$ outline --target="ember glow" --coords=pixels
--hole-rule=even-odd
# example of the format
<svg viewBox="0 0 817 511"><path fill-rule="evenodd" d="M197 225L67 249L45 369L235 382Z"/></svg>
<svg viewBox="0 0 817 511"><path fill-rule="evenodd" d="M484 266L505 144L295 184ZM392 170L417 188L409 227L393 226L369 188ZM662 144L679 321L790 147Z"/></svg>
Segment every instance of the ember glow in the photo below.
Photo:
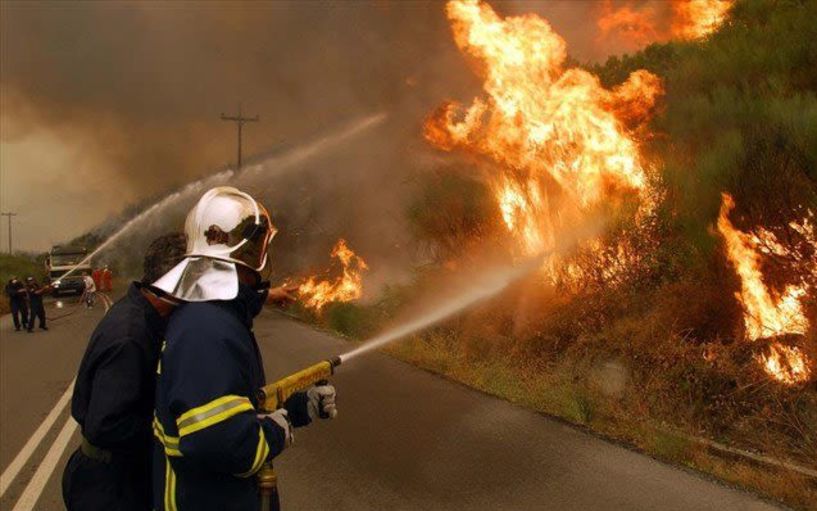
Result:
<svg viewBox="0 0 817 511"><path fill-rule="evenodd" d="M332 302L346 302L358 299L362 296L362 272L369 268L363 259L352 251L347 245L345 240L340 239L334 247L331 253L331 257L337 259L342 267L342 275L333 279L319 279L314 276L308 278L304 283L299 286L298 291L304 305L319 312L323 307Z"/></svg>
<svg viewBox="0 0 817 511"><path fill-rule="evenodd" d="M662 90L659 78L645 70L636 71L621 85L611 90L605 89L594 75L581 69L564 67L567 54L566 43L545 20L535 15L500 18L488 4L472 0L452 0L446 5L456 44L465 53L474 58L484 79L484 96L476 98L467 107L451 102L442 105L425 123L425 137L436 147L446 151L459 150L488 159L492 164L487 178L507 229L517 241L521 253L527 257L552 249L558 232L580 222L587 211L614 196L633 196L644 205L653 204L645 163L641 159L633 128L647 120Z"/></svg>
<svg viewBox="0 0 817 511"><path fill-rule="evenodd" d="M810 325L804 312L802 300L807 294L807 286L802 283L788 285L781 294L774 294L764 283L761 268L761 253L771 250L782 256L786 249L770 231L761 229L755 234L745 233L735 228L728 216L735 207L735 202L729 194L722 194L722 202L717 227L725 242L727 258L733 264L741 282L741 290L735 294L744 309L744 322L747 338L752 341L764 338L772 338L788 334L805 335ZM790 347L774 342L768 355L760 357L765 369L772 376L783 383L795 383L805 381L810 377L810 361L797 347Z"/></svg>

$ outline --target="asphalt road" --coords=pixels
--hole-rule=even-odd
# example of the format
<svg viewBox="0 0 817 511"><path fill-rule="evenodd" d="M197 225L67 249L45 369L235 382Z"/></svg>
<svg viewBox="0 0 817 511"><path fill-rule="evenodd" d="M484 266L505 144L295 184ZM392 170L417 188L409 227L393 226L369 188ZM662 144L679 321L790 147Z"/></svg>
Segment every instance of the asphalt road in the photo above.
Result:
<svg viewBox="0 0 817 511"><path fill-rule="evenodd" d="M296 444L275 461L284 510L461 510L465 509L550 510L762 510L778 508L755 497L667 465L503 401L486 396L379 354L370 354L341 365L335 379L339 392L339 418L296 431ZM89 334L104 311L100 307L53 321L51 331L31 334L13 332L8 315L0 320L0 464L5 478L19 452L32 452L0 500L0 510L61 510L60 477L68 455L80 441L65 408L57 411L49 429L48 416L71 383ZM263 312L255 325L269 380L346 350L349 344L272 312ZM38 428L48 431L34 449L23 448Z"/></svg>

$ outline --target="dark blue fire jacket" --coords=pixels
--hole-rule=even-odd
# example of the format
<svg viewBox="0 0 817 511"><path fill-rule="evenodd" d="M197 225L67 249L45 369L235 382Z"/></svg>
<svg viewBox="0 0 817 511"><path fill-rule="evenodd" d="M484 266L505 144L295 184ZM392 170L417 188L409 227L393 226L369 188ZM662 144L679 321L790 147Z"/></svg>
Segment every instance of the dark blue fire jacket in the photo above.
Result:
<svg viewBox="0 0 817 511"><path fill-rule="evenodd" d="M171 317L158 371L154 436L158 440L154 454L154 509L166 511L255 510L259 507L256 474L263 464L283 450L285 438L283 429L268 418L258 418L256 392L265 382L261 356L252 331L252 319L261 310L265 296L242 284L235 300L191 303L180 306Z"/></svg>

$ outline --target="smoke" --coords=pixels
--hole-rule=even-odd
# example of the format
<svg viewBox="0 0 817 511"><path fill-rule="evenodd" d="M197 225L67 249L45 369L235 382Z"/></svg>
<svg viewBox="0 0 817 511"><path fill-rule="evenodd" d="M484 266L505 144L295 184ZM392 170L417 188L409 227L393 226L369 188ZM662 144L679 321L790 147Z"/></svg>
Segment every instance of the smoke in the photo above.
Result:
<svg viewBox="0 0 817 511"><path fill-rule="evenodd" d="M325 136L352 120L388 112L388 122L343 146L292 164L293 172L283 175L263 174L246 186L269 202L282 228L282 250L306 250L314 260L324 258L337 238L344 235L355 249L384 258L402 254L403 227L400 222L408 176L420 166L421 122L431 108L443 97L467 98L479 91L479 82L454 46L442 4L435 2L281 2L135 3L2 2L0 21L0 160L3 209L16 210L15 247L42 250L80 234L121 212L126 205L163 195L233 165L235 158L235 126L218 120L221 113L233 113L240 104L249 115L260 114L261 122L248 125L244 133L244 160L278 154ZM534 11L549 17L557 29L564 32L579 58L591 58L586 17L591 8L582 2L560 1L532 5L527 2L500 3L498 8L510 14ZM156 233L178 227L157 222Z"/></svg>

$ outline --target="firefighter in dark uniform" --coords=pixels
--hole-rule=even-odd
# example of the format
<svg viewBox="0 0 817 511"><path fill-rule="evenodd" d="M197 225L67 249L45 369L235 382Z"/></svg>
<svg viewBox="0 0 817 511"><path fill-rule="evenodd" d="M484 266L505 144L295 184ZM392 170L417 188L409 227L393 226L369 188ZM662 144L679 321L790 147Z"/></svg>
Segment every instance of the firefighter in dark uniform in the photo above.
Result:
<svg viewBox="0 0 817 511"><path fill-rule="evenodd" d="M27 331L32 334L34 326L35 319L39 319L39 328L43 330L48 330L46 323L46 317L43 302L43 295L49 292L51 288L51 285L40 286L34 278L30 276L26 278L26 287L28 302L29 313Z"/></svg>
<svg viewBox="0 0 817 511"><path fill-rule="evenodd" d="M152 424L155 390L155 373L160 353L161 341L167 318L176 305L177 300L148 285L183 259L186 246L183 233L163 235L152 242L144 258L144 276L141 282L132 282L125 296L113 305L92 334L79 368L72 400L72 414L81 427L83 437L81 445L72 455L63 473L63 498L68 511L124 510L146 511L152 508L151 477Z"/></svg>
<svg viewBox="0 0 817 511"><path fill-rule="evenodd" d="M20 331L22 327L27 329L28 319L28 309L26 301L26 286L14 275L6 286L5 291L8 297L15 330Z"/></svg>
<svg viewBox="0 0 817 511"><path fill-rule="evenodd" d="M335 389L329 385L318 386L290 398L282 409L271 414L258 414L257 391L265 382L262 360L252 329L253 319L261 310L267 297L267 284L262 283L260 273L266 265L268 244L275 232L266 210L249 195L229 187L218 187L205 193L187 217L188 258L153 285L186 302L170 318L158 372L154 434L157 440L154 456L154 509L158 511L258 510L260 506L256 474L263 464L279 454L291 441L291 426L305 426L318 416L333 416L335 412Z"/></svg>

